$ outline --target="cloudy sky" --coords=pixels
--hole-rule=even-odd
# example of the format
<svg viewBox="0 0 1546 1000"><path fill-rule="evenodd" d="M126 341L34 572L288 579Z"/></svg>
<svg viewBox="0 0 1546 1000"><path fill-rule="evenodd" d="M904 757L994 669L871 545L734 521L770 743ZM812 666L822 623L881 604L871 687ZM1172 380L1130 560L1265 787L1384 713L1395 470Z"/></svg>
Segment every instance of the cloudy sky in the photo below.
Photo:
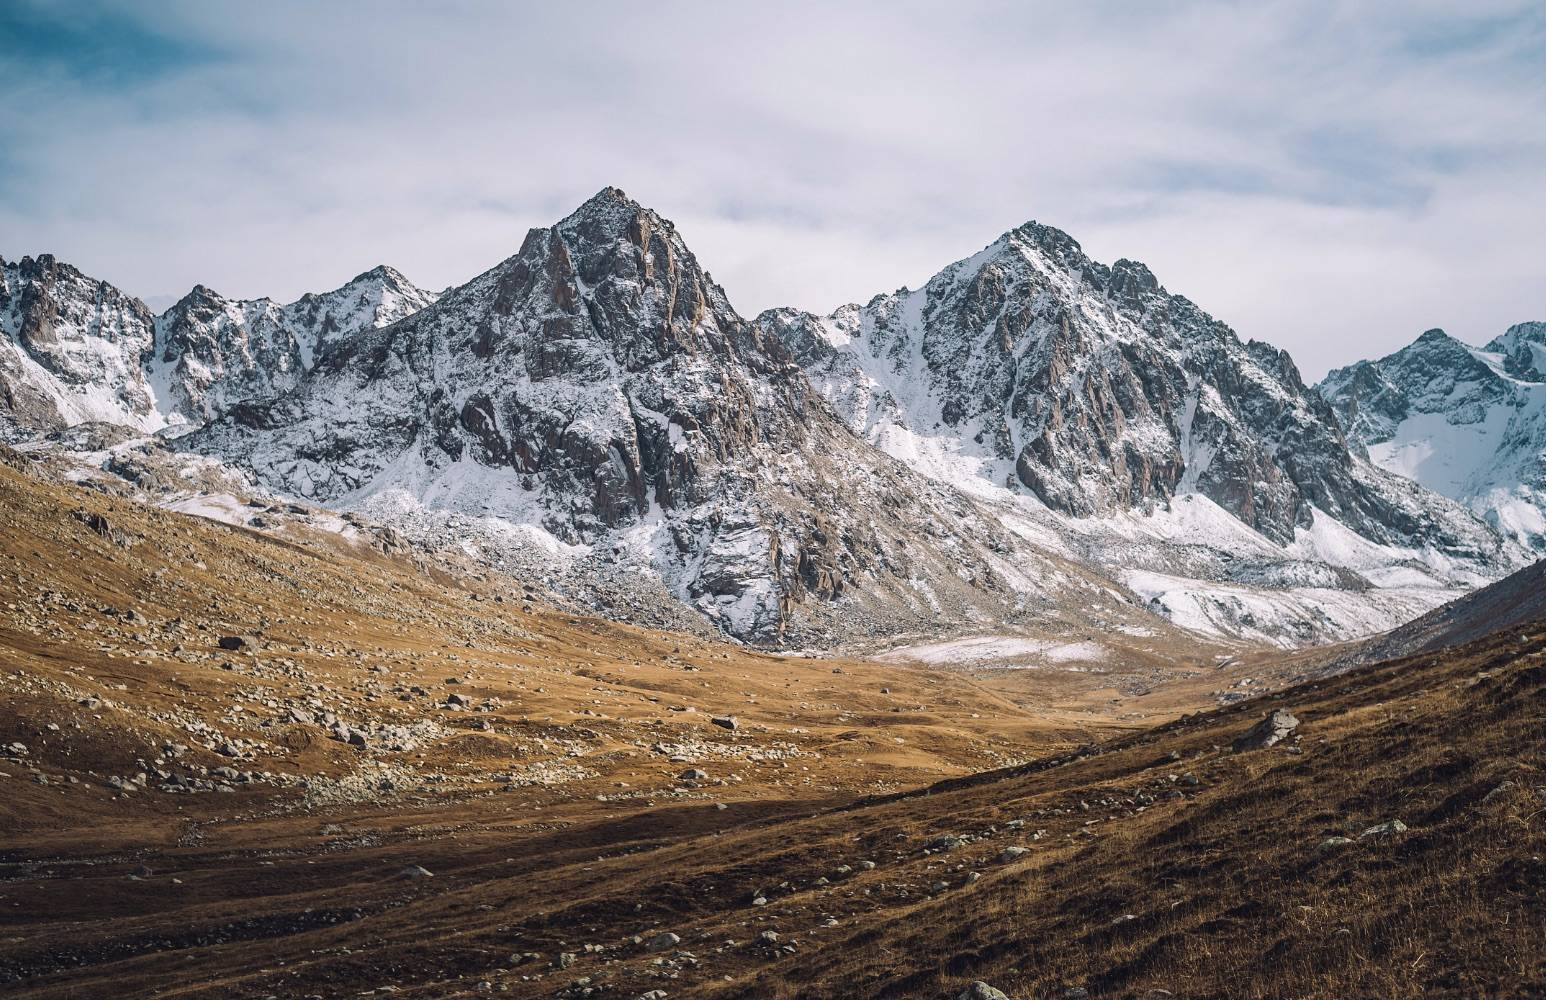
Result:
<svg viewBox="0 0 1546 1000"><path fill-rule="evenodd" d="M1546 6L1536 2L1397 3L667 3L135 3L4 0L0 19L0 256L50 252L157 304L201 281L228 295L294 298L387 262L428 288L458 283L514 252L527 228L551 223L610 183L674 220L743 313L785 303L823 310L923 279L1031 218L1068 230L1098 260L1131 257L1246 335L1289 347L1311 379L1333 365L1393 350L1432 325L1479 343L1519 320L1546 319Z"/></svg>

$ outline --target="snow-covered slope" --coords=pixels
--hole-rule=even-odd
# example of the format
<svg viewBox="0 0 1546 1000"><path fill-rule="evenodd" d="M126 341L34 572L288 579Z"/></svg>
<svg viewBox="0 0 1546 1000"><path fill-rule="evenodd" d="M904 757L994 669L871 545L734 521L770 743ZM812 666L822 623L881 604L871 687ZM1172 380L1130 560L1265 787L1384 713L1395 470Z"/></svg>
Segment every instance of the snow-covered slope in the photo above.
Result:
<svg viewBox="0 0 1546 1000"><path fill-rule="evenodd" d="M285 307L270 299L228 300L200 284L157 320L157 347L151 367L151 380L174 414L197 423L203 423L239 402L269 400L295 387L303 373L315 363L317 357L358 333L390 324L429 305L435 296L416 288L392 268L377 267L329 293L310 294Z"/></svg>
<svg viewBox="0 0 1546 1000"><path fill-rule="evenodd" d="M1331 372L1317 390L1337 411L1350 437L1366 448L1372 462L1467 505L1507 537L1536 554L1546 552L1546 323L1516 325L1479 350L1436 329L1427 331L1408 347L1375 361L1365 361Z"/></svg>
<svg viewBox="0 0 1546 1000"><path fill-rule="evenodd" d="M134 298L47 255L0 263L0 436L14 441L94 420L151 432L171 424L199 424L239 401L270 398L292 387L317 356L362 331L385 325L421 309L434 299L390 268L379 267L328 293L307 295L286 307L269 300L227 300L201 285L158 318Z"/></svg>

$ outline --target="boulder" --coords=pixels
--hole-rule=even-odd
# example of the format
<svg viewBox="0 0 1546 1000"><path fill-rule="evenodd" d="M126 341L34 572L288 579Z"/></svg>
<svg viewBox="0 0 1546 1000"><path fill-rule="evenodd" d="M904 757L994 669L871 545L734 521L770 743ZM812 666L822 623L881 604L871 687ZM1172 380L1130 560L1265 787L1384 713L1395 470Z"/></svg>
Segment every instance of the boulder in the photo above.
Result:
<svg viewBox="0 0 1546 1000"><path fill-rule="evenodd" d="M1294 732L1299 725L1299 720L1287 711L1278 708L1271 713L1234 741L1233 748L1237 751L1266 748L1277 744Z"/></svg>
<svg viewBox="0 0 1546 1000"><path fill-rule="evenodd" d="M1006 994L982 981L975 981L966 990L959 994L956 1000L1010 1000Z"/></svg>

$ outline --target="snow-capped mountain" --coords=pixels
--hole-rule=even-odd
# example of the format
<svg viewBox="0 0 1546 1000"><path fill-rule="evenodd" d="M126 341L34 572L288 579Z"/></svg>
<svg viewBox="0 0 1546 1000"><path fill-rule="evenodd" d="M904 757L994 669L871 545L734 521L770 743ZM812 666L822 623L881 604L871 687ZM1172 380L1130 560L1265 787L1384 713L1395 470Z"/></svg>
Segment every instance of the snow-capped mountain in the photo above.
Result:
<svg viewBox="0 0 1546 1000"><path fill-rule="evenodd" d="M1069 574L978 512L970 501L888 459L849 432L819 397L784 345L738 315L668 221L609 187L552 228L531 230L517 254L399 323L353 338L320 357L295 390L270 402L243 402L184 443L235 462L286 493L333 505L385 512L420 505L540 528L553 551L601 550L665 581L675 595L737 636L768 640L790 627L820 628L821 602L847 596L846 614L856 622L922 625L946 614L1009 617L1031 589L1053 590Z"/></svg>
<svg viewBox="0 0 1546 1000"><path fill-rule="evenodd" d="M165 423L146 377L146 364L156 340L155 319L141 302L47 254L14 262L0 261L0 439L14 440L88 421L109 421L149 431Z"/></svg>
<svg viewBox="0 0 1546 1000"><path fill-rule="evenodd" d="M200 284L157 320L157 351L150 367L152 380L175 413L201 424L239 402L269 400L293 388L321 354L362 331L388 325L429 305L435 296L413 286L396 270L382 266L358 276L340 288L323 294L309 294L284 307L270 299L228 300Z"/></svg>
<svg viewBox="0 0 1546 1000"><path fill-rule="evenodd" d="M1270 584L1266 604L1285 608L1295 586L1359 587L1403 580L1423 586L1470 585L1517 561L1487 528L1457 505L1352 455L1329 405L1305 386L1287 353L1258 342L1247 342L1185 298L1167 292L1143 264L1123 259L1109 268L1089 259L1072 237L1034 222L1010 231L978 254L947 267L920 289L897 291L822 317L785 308L759 316L758 325L787 344L817 387L855 431L922 472L985 497L1008 497L1061 514L1061 535L1082 541L1082 554L1106 566L1173 616L1234 630L1272 612L1216 584ZM1133 541L1142 537L1160 546L1136 556Z"/></svg>
<svg viewBox="0 0 1546 1000"><path fill-rule="evenodd" d="M1305 387L1287 354L1236 335L1130 260L1105 268L1059 230L1027 223L926 283L821 317L786 308L743 319L668 221L609 187L553 227L531 230L515 256L436 298L381 267L333 292L290 303L227 300L201 286L157 318L136 301L47 258L5 266L0 401L11 436L34 436L88 420L145 430L186 423L191 431L136 458L133 439L96 449L60 435L63 468L162 469L131 480L177 485L178 448L273 492L384 520L417 540L530 576L627 619L644 604L691 610L741 639L802 644L1024 625L1065 636L1093 629L1144 637L1168 621L1221 638L1293 644L1351 637L1391 627L1516 566L1521 552L1462 507L1351 453L1329 404ZM1539 363L1515 344L1507 362L1521 370ZM178 509L215 508L181 496Z"/></svg>
<svg viewBox="0 0 1546 1000"><path fill-rule="evenodd" d="M0 263L0 436L14 440L88 421L116 423L148 432L176 424L200 424L236 402L271 397L292 388L319 355L361 331L392 323L434 300L391 268L379 267L328 293L307 295L284 307L270 300L229 300L200 285L158 318L136 299L47 255Z"/></svg>
<svg viewBox="0 0 1546 1000"><path fill-rule="evenodd" d="M1372 462L1469 506L1505 536L1536 553L1546 552L1546 323L1520 323L1478 350L1436 329L1428 330L1409 346L1376 361L1363 361L1331 372L1316 389L1336 409L1350 437L1366 448Z"/></svg>

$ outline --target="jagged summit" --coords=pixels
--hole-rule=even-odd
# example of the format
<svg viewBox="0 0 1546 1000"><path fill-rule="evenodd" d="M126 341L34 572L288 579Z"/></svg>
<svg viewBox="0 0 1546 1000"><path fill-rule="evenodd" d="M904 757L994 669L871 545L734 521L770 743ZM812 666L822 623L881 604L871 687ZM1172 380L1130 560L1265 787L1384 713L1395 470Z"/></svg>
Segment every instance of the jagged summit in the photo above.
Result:
<svg viewBox="0 0 1546 1000"><path fill-rule="evenodd" d="M388 265L380 264L354 277L348 284L351 285L377 281L397 285L410 285L408 279L398 270Z"/></svg>
<svg viewBox="0 0 1546 1000"><path fill-rule="evenodd" d="M1017 240L1031 244L1055 259L1073 260L1085 257L1081 245L1066 231L1050 225L1031 220L1004 234L994 245L1009 243Z"/></svg>
<svg viewBox="0 0 1546 1000"><path fill-rule="evenodd" d="M1057 511L1087 518L1197 491L1270 538L1287 543L1321 511L1382 543L1412 536L1390 526L1396 499L1357 466L1324 402L1308 391L1288 355L1265 344L1243 344L1230 328L1161 286L1148 267L1125 258L1109 268L1089 259L1070 236L1031 222L1007 233L981 252L945 268L921 289L878 297L864 307L821 318L786 312L765 313L762 324L790 347L854 428L900 457L923 450L939 457L942 477L971 476L1026 492ZM1439 532L1427 541L1471 552L1481 539L1469 525L1446 537L1442 517L1403 519Z"/></svg>
<svg viewBox="0 0 1546 1000"><path fill-rule="evenodd" d="M1485 351L1502 355L1504 369L1512 377L1531 382L1546 382L1546 322L1528 322L1515 325L1486 345Z"/></svg>
<svg viewBox="0 0 1546 1000"><path fill-rule="evenodd" d="M557 223L558 228L567 228L579 220L604 218L625 219L631 215L641 213L655 214L627 195L622 189L609 185L602 188L583 202L572 212Z"/></svg>
<svg viewBox="0 0 1546 1000"><path fill-rule="evenodd" d="M1093 539L1088 555L1168 614L1238 634L1275 619L1289 581L1332 580L1339 571L1372 572L1381 560L1404 560L1416 580L1466 582L1485 577L1493 563L1513 564L1489 529L1456 505L1387 474L1351 452L1331 408L1308 389L1288 353L1257 341L1246 342L1189 300L1166 290L1146 266L1126 258L1108 267L1088 258L1066 234L1037 223L1013 229L977 253L944 268L920 289L899 291L822 317L792 309L768 310L757 322L789 348L817 389L857 433L916 470L981 496L1066 518L1060 532ZM1110 530L1186 538L1193 547L1179 563L1174 549L1140 550L1108 540ZM1193 582L1197 574L1241 584L1280 581L1278 593L1230 593ZM1248 544L1232 524L1250 529Z"/></svg>

